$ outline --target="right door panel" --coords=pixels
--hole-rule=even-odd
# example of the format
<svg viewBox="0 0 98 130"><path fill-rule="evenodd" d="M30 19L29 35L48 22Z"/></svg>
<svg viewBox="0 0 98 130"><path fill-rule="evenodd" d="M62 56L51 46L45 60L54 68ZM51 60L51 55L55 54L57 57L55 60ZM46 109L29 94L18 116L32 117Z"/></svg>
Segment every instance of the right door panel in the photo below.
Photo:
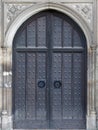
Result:
<svg viewBox="0 0 98 130"><path fill-rule="evenodd" d="M85 99L86 101L86 91L85 84L86 86L85 78L86 76L84 72L85 68L85 56L86 58L84 44L81 35L77 29L71 25L71 23L64 18L60 16L59 18L57 14L51 14L51 22L52 20L51 31L51 45L52 50L51 54L52 56L51 75L52 83L50 91L50 111L51 109L50 118L50 128L60 128L65 129L63 128L70 129L83 129L87 126L85 126L86 122L85 116L86 110Z"/></svg>

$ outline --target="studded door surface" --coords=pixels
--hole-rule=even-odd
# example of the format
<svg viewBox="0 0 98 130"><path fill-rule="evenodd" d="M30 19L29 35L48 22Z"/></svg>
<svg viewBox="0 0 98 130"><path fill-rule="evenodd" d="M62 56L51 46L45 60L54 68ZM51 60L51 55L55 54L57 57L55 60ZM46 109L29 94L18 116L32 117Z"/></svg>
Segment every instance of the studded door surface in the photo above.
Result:
<svg viewBox="0 0 98 130"><path fill-rule="evenodd" d="M85 129L86 121L86 61L86 43L84 35L80 28L68 17L55 11L45 11L33 16L24 23L17 32L14 39L13 50L13 113L14 117L13 122L13 127L16 129L76 129Z"/></svg>

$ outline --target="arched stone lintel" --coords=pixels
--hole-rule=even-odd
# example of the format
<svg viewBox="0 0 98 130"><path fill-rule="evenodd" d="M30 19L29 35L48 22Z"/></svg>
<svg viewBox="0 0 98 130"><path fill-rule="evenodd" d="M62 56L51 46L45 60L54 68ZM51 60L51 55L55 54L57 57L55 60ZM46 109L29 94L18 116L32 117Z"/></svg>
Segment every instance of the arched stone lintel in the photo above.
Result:
<svg viewBox="0 0 98 130"><path fill-rule="evenodd" d="M22 24L23 23L30 17L35 14L41 11L49 9L53 9L63 13L69 16L70 17L80 26L84 33L86 37L87 41L87 47L89 52L90 50L90 45L91 47L93 42L92 39L92 34L91 30L85 21L76 11L65 5L60 4L56 3L48 2L47 3L37 4L30 7L17 16L15 20L13 22L9 27L7 31L6 30L5 38L4 47L10 47L12 48L13 39L17 31Z"/></svg>

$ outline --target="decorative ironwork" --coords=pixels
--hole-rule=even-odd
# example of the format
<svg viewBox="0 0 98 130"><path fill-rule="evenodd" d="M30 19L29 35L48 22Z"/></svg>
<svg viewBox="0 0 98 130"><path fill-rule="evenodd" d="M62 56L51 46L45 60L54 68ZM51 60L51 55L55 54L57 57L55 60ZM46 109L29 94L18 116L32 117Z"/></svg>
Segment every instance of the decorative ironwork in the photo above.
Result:
<svg viewBox="0 0 98 130"><path fill-rule="evenodd" d="M39 81L38 84L39 89L40 88L44 88L45 86L45 82L43 81Z"/></svg>
<svg viewBox="0 0 98 130"><path fill-rule="evenodd" d="M61 81L54 81L54 87L56 88L60 88L62 85Z"/></svg>

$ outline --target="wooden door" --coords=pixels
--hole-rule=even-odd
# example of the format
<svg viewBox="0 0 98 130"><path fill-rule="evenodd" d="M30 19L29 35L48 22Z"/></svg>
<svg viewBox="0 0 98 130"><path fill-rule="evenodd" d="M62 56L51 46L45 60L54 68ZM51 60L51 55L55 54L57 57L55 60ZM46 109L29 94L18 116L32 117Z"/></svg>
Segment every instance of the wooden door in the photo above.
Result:
<svg viewBox="0 0 98 130"><path fill-rule="evenodd" d="M20 27L15 36L13 46L13 113L14 117L13 126L16 129L75 129L84 129L86 126L86 42L85 37L83 33L77 24L71 19L67 16L58 12L51 10L47 10L35 15L30 18Z"/></svg>

